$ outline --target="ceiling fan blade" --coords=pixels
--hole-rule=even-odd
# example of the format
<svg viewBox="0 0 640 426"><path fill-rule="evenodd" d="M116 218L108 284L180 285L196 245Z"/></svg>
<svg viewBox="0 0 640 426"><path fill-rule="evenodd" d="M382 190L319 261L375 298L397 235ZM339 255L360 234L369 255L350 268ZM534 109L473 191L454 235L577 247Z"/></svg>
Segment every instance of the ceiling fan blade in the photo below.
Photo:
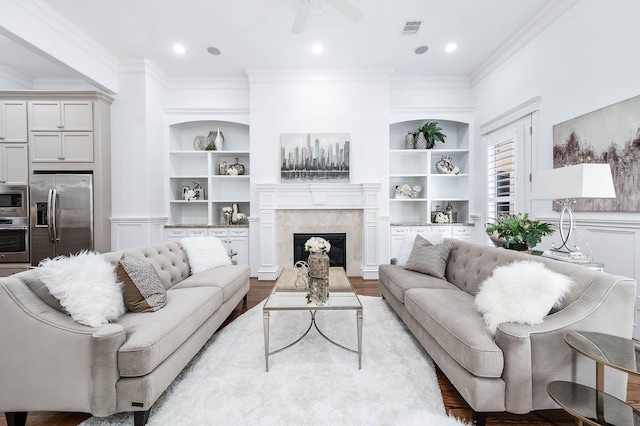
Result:
<svg viewBox="0 0 640 426"><path fill-rule="evenodd" d="M348 0L325 0L331 4L340 12L346 17L353 22L356 22L362 18L363 14L361 10L355 6Z"/></svg>
<svg viewBox="0 0 640 426"><path fill-rule="evenodd" d="M296 16L292 28L292 32L298 34L302 32L306 24L309 15L311 10L311 0L300 0Z"/></svg>

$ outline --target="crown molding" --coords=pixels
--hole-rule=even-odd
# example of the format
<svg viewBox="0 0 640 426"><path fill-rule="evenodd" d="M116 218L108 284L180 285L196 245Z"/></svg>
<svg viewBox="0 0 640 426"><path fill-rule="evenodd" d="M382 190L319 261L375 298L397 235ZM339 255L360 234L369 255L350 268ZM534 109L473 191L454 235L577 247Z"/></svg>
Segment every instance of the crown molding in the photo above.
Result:
<svg viewBox="0 0 640 426"><path fill-rule="evenodd" d="M395 77L391 79L391 88L425 89L432 88L471 88L471 78L467 75L458 75L456 76L407 76Z"/></svg>
<svg viewBox="0 0 640 426"><path fill-rule="evenodd" d="M42 0L3 0L3 13L0 19L0 31L12 40L37 53L53 63L72 69L86 77L92 83L109 92L114 92L117 88L117 59L114 55L68 20L52 7ZM37 28L39 36L35 36L31 28ZM60 41L64 41L65 45L62 49ZM78 58L83 58L79 63Z"/></svg>
<svg viewBox="0 0 640 426"><path fill-rule="evenodd" d="M330 68L292 68L282 69L278 68L270 69L255 68L246 70L247 75L250 83L260 82L349 82L376 81L390 83L393 71L391 68L371 69L352 69Z"/></svg>
<svg viewBox="0 0 640 426"><path fill-rule="evenodd" d="M148 59L144 58L136 58L134 59L127 59L119 61L118 70L119 74L144 74L152 78L164 87L166 87L168 78L162 69L158 67L155 63Z"/></svg>
<svg viewBox="0 0 640 426"><path fill-rule="evenodd" d="M249 89L249 81L246 75L239 74L237 75L223 75L212 77L172 77L167 79L167 88L172 89Z"/></svg>
<svg viewBox="0 0 640 426"><path fill-rule="evenodd" d="M475 85L481 80L516 53L553 23L580 0L548 0L542 7L501 46L471 73L471 84Z"/></svg>

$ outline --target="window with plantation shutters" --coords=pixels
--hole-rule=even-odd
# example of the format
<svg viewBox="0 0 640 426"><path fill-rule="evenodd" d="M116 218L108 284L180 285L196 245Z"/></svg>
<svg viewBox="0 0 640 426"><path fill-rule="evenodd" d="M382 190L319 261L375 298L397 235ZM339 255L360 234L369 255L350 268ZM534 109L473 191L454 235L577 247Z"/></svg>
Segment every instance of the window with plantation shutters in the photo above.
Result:
<svg viewBox="0 0 640 426"><path fill-rule="evenodd" d="M507 214L515 213L516 193L516 141L514 137L509 139L492 144L488 146L487 161L487 219L491 222L501 216Z"/></svg>

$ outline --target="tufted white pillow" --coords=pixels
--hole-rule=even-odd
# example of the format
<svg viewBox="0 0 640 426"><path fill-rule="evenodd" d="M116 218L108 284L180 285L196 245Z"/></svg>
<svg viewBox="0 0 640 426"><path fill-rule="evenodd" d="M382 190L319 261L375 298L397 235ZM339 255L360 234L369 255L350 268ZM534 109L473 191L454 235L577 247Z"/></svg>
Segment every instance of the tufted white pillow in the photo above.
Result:
<svg viewBox="0 0 640 426"><path fill-rule="evenodd" d="M227 250L220 239L213 237L192 237L179 240L181 247L185 250L189 263L192 275L210 269L233 264L228 256Z"/></svg>
<svg viewBox="0 0 640 426"><path fill-rule="evenodd" d="M110 321L118 319L125 313L125 309L121 287L121 283L117 282L113 265L107 261L100 255L94 252L84 251L68 257L60 256L53 259L46 259L40 262L38 270L42 281L52 295L58 299L63 307L76 322L90 326L97 327Z"/></svg>
<svg viewBox="0 0 640 426"><path fill-rule="evenodd" d="M510 264L495 268L494 273L480 285L478 293L475 298L475 306L483 315L487 328L491 334L495 334L499 323L512 322L531 325L540 324L553 306L560 302L573 283L570 277L549 270L541 262L528 261L517 261Z"/></svg>

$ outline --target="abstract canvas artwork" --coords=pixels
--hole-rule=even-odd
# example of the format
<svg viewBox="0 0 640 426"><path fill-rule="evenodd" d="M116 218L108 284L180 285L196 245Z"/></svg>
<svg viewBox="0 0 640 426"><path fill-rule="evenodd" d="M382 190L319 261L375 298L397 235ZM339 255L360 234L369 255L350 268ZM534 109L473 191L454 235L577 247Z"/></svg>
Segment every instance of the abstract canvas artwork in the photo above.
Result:
<svg viewBox="0 0 640 426"><path fill-rule="evenodd" d="M631 212L640 212L640 95L600 109L558 124L553 127L553 152L554 168L581 163L610 163L616 194L616 199L580 199L572 207L574 211Z"/></svg>
<svg viewBox="0 0 640 426"><path fill-rule="evenodd" d="M282 183L291 182L307 182L311 181L336 183L341 182L349 182L350 142L350 135L346 133L287 133L281 135L281 179Z"/></svg>

